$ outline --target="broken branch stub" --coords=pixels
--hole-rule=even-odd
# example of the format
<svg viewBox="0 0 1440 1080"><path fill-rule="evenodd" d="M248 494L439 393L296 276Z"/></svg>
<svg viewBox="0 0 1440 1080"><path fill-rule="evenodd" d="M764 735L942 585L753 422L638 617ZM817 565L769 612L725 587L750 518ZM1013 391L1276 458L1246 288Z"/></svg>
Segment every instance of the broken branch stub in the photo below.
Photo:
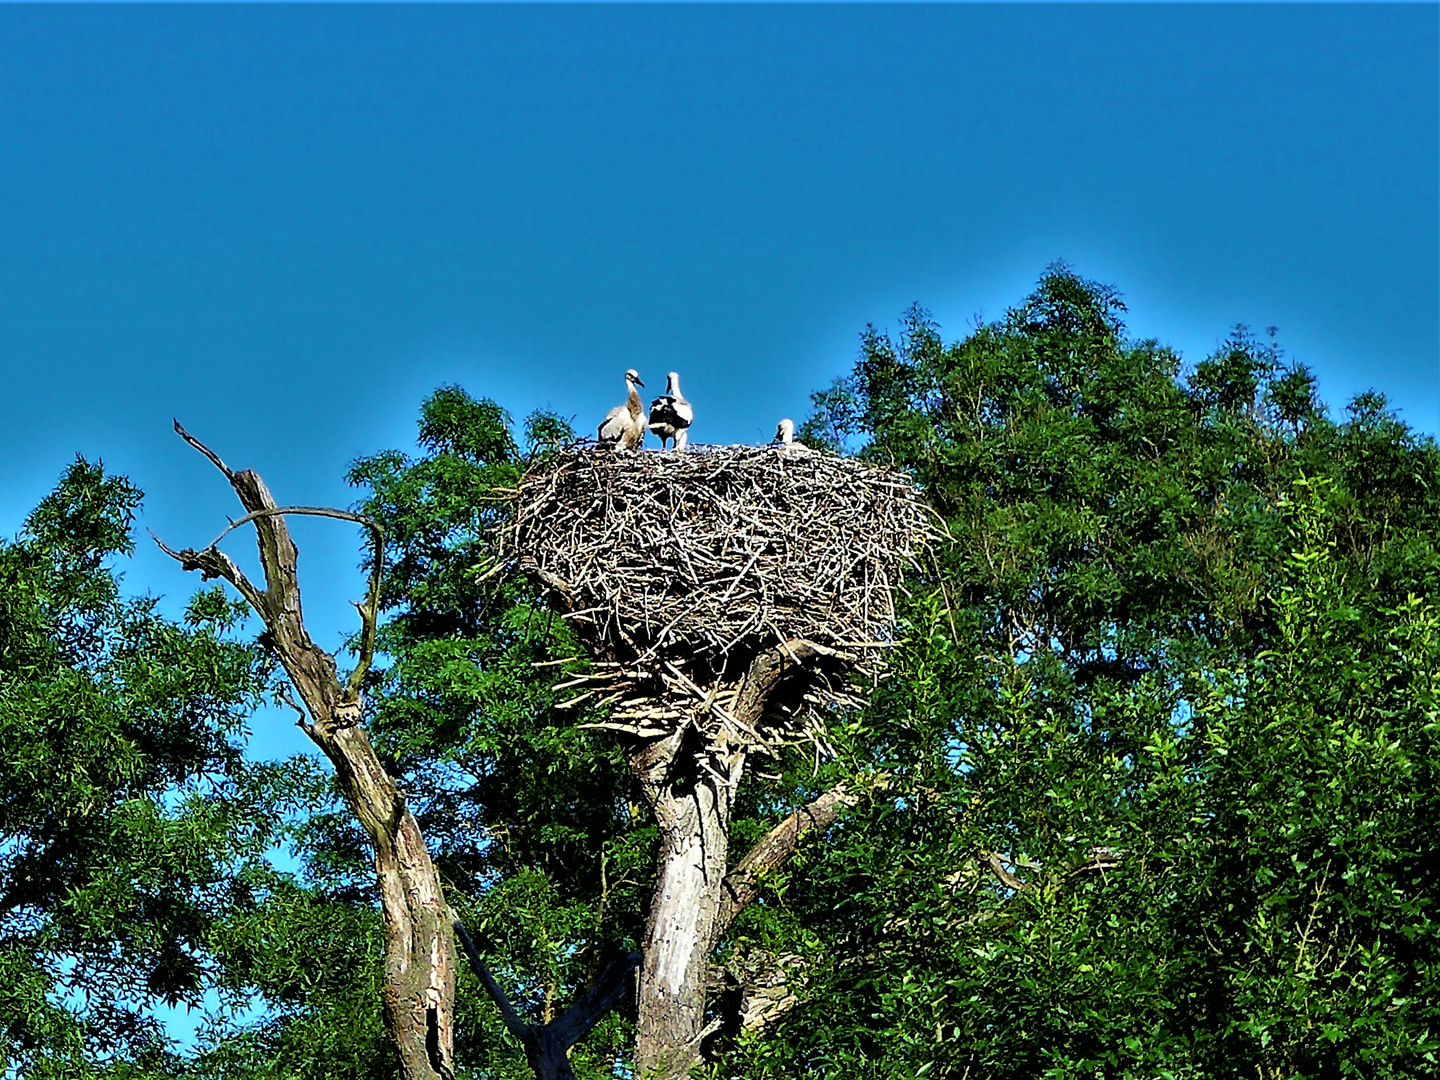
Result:
<svg viewBox="0 0 1440 1080"><path fill-rule="evenodd" d="M453 1010L455 980L454 946L441 884L418 825L359 722L363 712L361 684L373 654L383 535L374 523L345 511L278 506L261 478L251 470L236 472L176 422L176 432L217 467L230 483L247 513L238 522L254 525L264 581L261 588L216 546L230 528L203 550L172 550L156 537L157 544L187 571L199 570L205 578L221 577L237 589L265 623L267 644L278 657L311 720L300 725L334 765L339 786L372 845L384 918L385 957L382 993L386 1026L398 1051L405 1080L440 1080L454 1075ZM284 519L294 512L358 521L370 528L375 546L366 604L360 605L362 632L356 670L342 683L333 656L314 643L304 625L297 568L298 553Z"/></svg>

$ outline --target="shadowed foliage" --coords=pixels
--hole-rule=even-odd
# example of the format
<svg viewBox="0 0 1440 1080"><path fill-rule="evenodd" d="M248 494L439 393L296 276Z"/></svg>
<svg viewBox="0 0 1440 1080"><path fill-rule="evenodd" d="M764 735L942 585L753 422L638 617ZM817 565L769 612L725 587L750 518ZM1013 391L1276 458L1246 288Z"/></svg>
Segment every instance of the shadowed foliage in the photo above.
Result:
<svg viewBox="0 0 1440 1080"><path fill-rule="evenodd" d="M909 779L908 797L850 816L785 901L823 947L806 980L807 1007L727 1059L725 1075L770 1076L1092 1077L1419 1076L1437 1067L1437 959L1435 814L1437 661L1440 657L1440 452L1393 417L1378 394L1359 397L1339 422L1327 418L1309 373L1242 328L1192 370L1159 344L1124 338L1120 297L1057 266L1007 318L948 344L921 309L908 312L896 337L869 329L852 374L819 396L809 432L830 432L868 458L909 469L947 520L955 541L932 575L916 582L900 669L865 718L892 769Z"/></svg>

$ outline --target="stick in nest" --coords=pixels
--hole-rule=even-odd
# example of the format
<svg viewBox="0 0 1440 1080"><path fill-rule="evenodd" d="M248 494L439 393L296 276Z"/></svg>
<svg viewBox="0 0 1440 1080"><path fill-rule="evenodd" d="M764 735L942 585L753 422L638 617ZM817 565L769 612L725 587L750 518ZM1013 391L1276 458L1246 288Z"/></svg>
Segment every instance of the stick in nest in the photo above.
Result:
<svg viewBox="0 0 1440 1080"><path fill-rule="evenodd" d="M716 654L719 671L730 651L753 653L776 640L795 638L832 643L893 642L895 613L892 585L937 531L909 478L862 462L818 454L788 455L770 448L736 446L679 454L604 455L583 447L553 455L523 480L514 513L501 536L501 559L519 560L542 582L563 587L564 600L579 613L608 612L606 619L575 623L602 655L623 659Z"/></svg>

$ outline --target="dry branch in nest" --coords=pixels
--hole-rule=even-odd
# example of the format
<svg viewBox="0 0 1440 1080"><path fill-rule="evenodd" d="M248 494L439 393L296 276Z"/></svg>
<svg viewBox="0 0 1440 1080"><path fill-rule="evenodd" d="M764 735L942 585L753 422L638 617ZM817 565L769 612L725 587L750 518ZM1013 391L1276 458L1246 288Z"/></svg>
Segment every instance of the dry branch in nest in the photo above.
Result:
<svg viewBox="0 0 1440 1080"><path fill-rule="evenodd" d="M807 705L857 704L842 673L895 640L896 594L904 571L933 532L928 512L908 477L851 459L746 446L694 448L685 453L618 454L582 446L552 456L527 475L518 492L516 512L501 537L501 554L547 586L601 660L597 674L573 681L573 706L618 703L609 725L642 736L660 736L699 708L732 729L735 741L753 746L771 741L730 712L740 691L740 676L764 650L804 641L812 679L775 703L792 734Z"/></svg>

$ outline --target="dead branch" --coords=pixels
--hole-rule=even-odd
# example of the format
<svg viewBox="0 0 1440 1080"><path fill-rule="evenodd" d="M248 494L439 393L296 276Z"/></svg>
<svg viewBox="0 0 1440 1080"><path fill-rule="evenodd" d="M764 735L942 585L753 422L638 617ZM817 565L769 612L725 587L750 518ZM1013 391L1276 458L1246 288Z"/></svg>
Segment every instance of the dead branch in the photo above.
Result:
<svg viewBox="0 0 1440 1080"><path fill-rule="evenodd" d="M453 1035L454 949L445 918L443 890L417 824L395 782L383 766L360 722L363 712L362 683L373 656L383 554L383 534L378 525L345 512L278 506L260 476L252 471L235 472L176 421L175 430L226 477L247 513L204 549L174 551L156 537L157 544L187 571L199 570L204 578L221 577L237 589L266 625L266 641L280 661L303 706L282 694L301 715L301 727L334 765L339 786L372 845L386 931L382 995L387 1029L396 1046L405 1080L441 1080L454 1074ZM360 606L362 629L358 664L343 684L332 655L315 644L304 626L297 566L298 552L284 520L289 513L313 513L365 523L372 533L374 552L366 603ZM239 524L254 525L265 587L254 583L215 545Z"/></svg>
<svg viewBox="0 0 1440 1080"><path fill-rule="evenodd" d="M732 1042L743 1033L759 1031L778 1022L803 1003L809 967L804 957L795 953L777 954L761 948L755 948L733 958L723 967L712 968L709 974L709 984L714 996L721 1038Z"/></svg>
<svg viewBox="0 0 1440 1080"><path fill-rule="evenodd" d="M784 864L793 854L803 839L832 825L845 810L856 805L868 794L885 786L887 778L874 777L859 785L847 781L830 789L774 826L726 876L723 884L715 935L717 941L724 936L736 916L756 898L765 874Z"/></svg>

